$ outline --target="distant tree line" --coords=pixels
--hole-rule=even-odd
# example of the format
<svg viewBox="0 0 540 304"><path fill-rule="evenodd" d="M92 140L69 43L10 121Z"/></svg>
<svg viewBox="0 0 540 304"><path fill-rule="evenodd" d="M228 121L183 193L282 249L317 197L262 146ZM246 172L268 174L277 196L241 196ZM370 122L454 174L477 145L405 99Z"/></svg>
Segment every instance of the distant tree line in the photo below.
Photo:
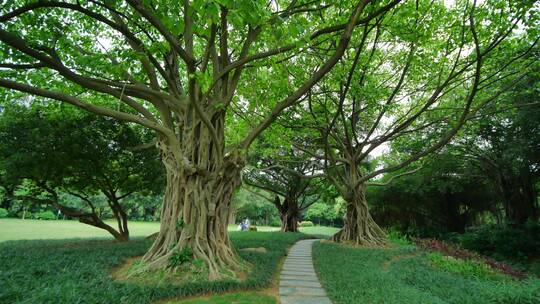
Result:
<svg viewBox="0 0 540 304"><path fill-rule="evenodd" d="M381 187L369 187L368 196L373 203L372 210L377 221L386 226L395 226L404 231L421 230L425 233L440 231L464 232L467 227L490 223L520 226L530 222L538 222L540 214L539 198L540 190L540 104L538 85L538 76L530 75L520 85L509 91L495 103L477 114L476 118L467 125L453 142L425 161L423 165L417 172L398 178ZM399 150L412 149L422 145L423 135L410 137L393 144L393 150L397 153L392 157L399 157ZM389 180L400 172L385 176L382 180Z"/></svg>

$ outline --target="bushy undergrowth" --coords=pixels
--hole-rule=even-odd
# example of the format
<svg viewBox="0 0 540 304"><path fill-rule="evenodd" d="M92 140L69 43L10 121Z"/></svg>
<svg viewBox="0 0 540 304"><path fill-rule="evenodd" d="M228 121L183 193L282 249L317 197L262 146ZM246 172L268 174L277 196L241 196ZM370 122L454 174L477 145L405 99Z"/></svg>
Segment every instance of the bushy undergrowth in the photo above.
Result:
<svg viewBox="0 0 540 304"><path fill-rule="evenodd" d="M405 246L412 245L412 243L406 235L395 229L387 229L387 236L390 241L394 244L401 246Z"/></svg>
<svg viewBox="0 0 540 304"><path fill-rule="evenodd" d="M386 249L376 248L355 248L332 243L316 243L313 250L315 267L320 277L322 283L331 299L337 304L377 303L394 304L422 303L469 304L495 303L516 304L535 304L540 303L540 280L533 278L528 278L522 281L510 280L496 280L450 272L433 266L425 252L410 246L405 246Z"/></svg>
<svg viewBox="0 0 540 304"><path fill-rule="evenodd" d="M170 268L174 268L179 266L185 263L190 262L193 258L193 252L191 248L190 247L186 247L181 250L178 250L172 254L171 258L169 259L169 263L168 267Z"/></svg>
<svg viewBox="0 0 540 304"><path fill-rule="evenodd" d="M4 218L8 216L8 211L6 209L2 208L0 208L0 218Z"/></svg>
<svg viewBox="0 0 540 304"><path fill-rule="evenodd" d="M406 234L413 237L426 238L444 240L458 245L461 247L492 258L488 263L498 263L502 265L501 267L509 267L534 274L540 277L540 222L530 222L521 226L503 225L487 225L471 227L463 233L448 232L441 228L433 227L420 227L410 228Z"/></svg>
<svg viewBox="0 0 540 304"><path fill-rule="evenodd" d="M450 240L458 243L463 247L495 258L504 259L526 260L532 257L540 257L540 223L529 223L525 225L514 227L506 225L490 225L474 227L468 230L463 234L451 236Z"/></svg>
<svg viewBox="0 0 540 304"><path fill-rule="evenodd" d="M51 211L41 211L43 212L34 213L33 216L34 219L45 220L55 220L56 218L55 214Z"/></svg>
<svg viewBox="0 0 540 304"><path fill-rule="evenodd" d="M127 258L142 255L152 243L147 240L135 240L127 243L99 240L58 240L36 241L9 241L0 244L0 259L1 263L0 280L0 303L147 303L164 298L266 287L271 281L281 257L285 255L287 248L298 240L307 236L299 233L274 233L232 232L231 238L235 248L265 247L268 253L238 252L242 258L254 266L246 281L225 280L210 282L200 282L177 285L163 284L158 286L142 285L114 281L110 275L113 268L122 264Z"/></svg>
<svg viewBox="0 0 540 304"><path fill-rule="evenodd" d="M480 262L491 267L491 268L518 279L522 279L526 277L525 273L507 264L486 256L483 256L475 252L462 248L458 245L435 239L414 239L417 246L428 251L433 251L441 253L445 256L453 257L462 260L468 260Z"/></svg>
<svg viewBox="0 0 540 304"><path fill-rule="evenodd" d="M540 222L530 222L521 226L503 225L498 225L494 224L470 227L463 233L448 232L442 228L432 227L421 227L409 228L405 234L420 238L432 238L450 241L458 244L464 248L497 258L501 258L520 259L524 260L533 257L540 257Z"/></svg>
<svg viewBox="0 0 540 304"><path fill-rule="evenodd" d="M301 221L299 224L300 227L313 227L314 225L312 221Z"/></svg>
<svg viewBox="0 0 540 304"><path fill-rule="evenodd" d="M510 279L499 272L492 268L487 264L480 261L474 260L467 260L456 258L452 256L446 256L439 252L430 252L427 256L432 265L440 269L453 273L485 279Z"/></svg>

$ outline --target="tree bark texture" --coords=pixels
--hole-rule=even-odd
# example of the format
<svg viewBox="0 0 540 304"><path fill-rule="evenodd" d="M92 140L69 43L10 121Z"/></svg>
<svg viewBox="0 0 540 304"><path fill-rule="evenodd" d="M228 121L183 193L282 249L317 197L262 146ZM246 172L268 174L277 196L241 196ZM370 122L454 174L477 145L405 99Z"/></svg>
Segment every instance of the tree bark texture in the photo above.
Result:
<svg viewBox="0 0 540 304"><path fill-rule="evenodd" d="M298 222L300 210L298 204L298 200L293 198L287 197L282 201L280 200L279 196L276 195L274 203L278 209L280 215L281 225L281 232L298 232Z"/></svg>
<svg viewBox="0 0 540 304"><path fill-rule="evenodd" d="M215 150L219 149L223 152L224 141L215 142L199 120L192 128L186 128L181 145L174 145L165 140L158 143L166 169L167 181L161 213L161 225L159 234L150 249L143 258L144 270L161 269L168 267L171 256L175 253L189 248L193 254L192 258L204 261L208 268L209 274L209 279L214 280L230 275L230 270L240 270L240 264L229 238L227 228L232 207L231 203L235 190L241 185L240 172L245 164L245 158L237 151L232 151L221 158ZM219 135L223 134L222 127Z"/></svg>
<svg viewBox="0 0 540 304"><path fill-rule="evenodd" d="M524 224L529 220L538 220L539 214L536 192L529 176L528 172L523 172L519 175L510 177L500 177L500 190L503 201L506 217L508 222L515 225L520 225Z"/></svg>
<svg viewBox="0 0 540 304"><path fill-rule="evenodd" d="M348 194L343 196L347 203L347 209L344 221L344 227L332 237L332 241L339 242L352 243L357 245L374 246L382 246L387 244L386 234L373 219L369 211L368 203L365 196L365 185L360 185Z"/></svg>

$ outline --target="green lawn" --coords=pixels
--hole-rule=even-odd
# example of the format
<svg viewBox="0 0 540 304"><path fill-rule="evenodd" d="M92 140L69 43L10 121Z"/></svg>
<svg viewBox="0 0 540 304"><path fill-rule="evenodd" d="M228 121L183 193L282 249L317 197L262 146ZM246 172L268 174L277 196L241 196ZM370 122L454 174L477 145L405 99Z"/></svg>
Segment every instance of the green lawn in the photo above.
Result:
<svg viewBox="0 0 540 304"><path fill-rule="evenodd" d="M26 220L6 218L0 220L0 242L10 240L54 239L83 238L107 238L112 239L112 236L104 230L74 221L54 220L50 221L36 220ZM159 230L159 222L129 222L130 235L133 237L145 237ZM305 233L326 236L330 236L339 230L338 228L318 226L314 227L303 227L299 230ZM273 227L257 226L258 231L279 231L279 227ZM231 224L228 231L236 231L236 226ZM111 225L115 225L115 222L107 222Z"/></svg>
<svg viewBox="0 0 540 304"><path fill-rule="evenodd" d="M236 232L236 226L231 225L229 229L233 243L237 248L254 247L264 247L269 251L265 254L249 252L238 253L247 261L251 262L254 268L246 281L191 282L186 284L173 286L166 283L152 286L113 281L110 276L111 270L119 265L129 257L142 255L152 242L141 238L158 231L160 223L138 222L130 222L130 232L134 240L127 243L115 243L106 231L74 221L50 221L7 219L0 219L0 287L0 303L149 303L170 298L172 304L186 304L227 303L246 304L251 303L274 304L278 301L272 296L258 292L237 292L241 290L249 290L267 288L276 274L278 262L285 254L288 247L308 235L297 233L279 233L277 227L256 227L260 230L268 233L246 232ZM302 232L328 237L339 229L328 227L302 227ZM206 294L219 294L225 292L234 292L214 296L181 300L182 297Z"/></svg>
<svg viewBox="0 0 540 304"><path fill-rule="evenodd" d="M428 254L411 246L402 246L390 249L380 249L354 248L332 243L316 243L313 250L315 267L320 277L322 284L335 304L372 303L399 304L417 303L464 304L500 303L511 304L535 304L540 303L540 279L530 278L523 281L516 281L507 277L496 276L490 277L451 272L436 267L430 262Z"/></svg>
<svg viewBox="0 0 540 304"><path fill-rule="evenodd" d="M340 228L332 227L318 226L314 226L312 227L300 227L300 232L308 234L323 236L328 238L336 233L340 230Z"/></svg>
<svg viewBox="0 0 540 304"><path fill-rule="evenodd" d="M17 219L5 218L7 219L0 219L0 241L13 240L48 239L86 238L113 238L107 231L88 225L77 222L79 221L55 220L47 221L43 220ZM144 237L156 232L159 230L159 223L155 222L129 222L130 235L134 237ZM114 225L114 222L107 222L111 225Z"/></svg>
<svg viewBox="0 0 540 304"><path fill-rule="evenodd" d="M150 303L169 299L170 304L250 303L273 304L277 302L274 297L253 290L266 289L275 277L279 261L286 253L287 247L308 235L297 233L284 233L230 232L235 248L256 247L266 247L268 253L240 252L241 257L255 266L246 280L241 282L231 280L192 282L176 285L165 283L150 285L142 285L112 280L110 274L112 269L122 264L127 258L141 255L150 247L151 241L139 238L127 243L114 243L107 234L97 229L72 221L45 221L2 219L0 225L0 262L0 303ZM454 263L447 263L443 260L445 267L434 264L429 254L412 246L403 245L388 249L357 248L331 243L315 243L314 248L314 263L322 283L335 304L371 303L400 304L414 303L467 304L478 303L533 304L540 303L540 280L534 278L518 281L499 275L475 275L474 270L453 272ZM145 236L158 230L159 223L131 223L131 228L135 236ZM330 237L338 228L320 227L304 227L303 232ZM10 240L11 239L38 238L85 238L105 237L109 239L63 240ZM182 298L208 294L214 295L198 298ZM260 231L278 229L270 227L259 227Z"/></svg>
<svg viewBox="0 0 540 304"><path fill-rule="evenodd" d="M178 302L180 297L208 294L217 294L267 288L276 274L279 261L287 253L287 248L299 240L308 237L304 234L271 232L266 233L250 232L231 232L231 240L236 248L257 247L265 247L268 251L263 253L239 251L240 256L252 264L253 268L245 281L224 280L210 282L206 281L190 282L179 285L172 285L166 282L160 284L144 285L114 281L110 275L112 269L122 264L127 258L142 255L152 243L148 240L140 239L124 243L119 243L108 240L46 240L8 241L0 243L0 303L147 303L159 300L172 299ZM238 299L247 301L253 294L242 292ZM266 295L260 299L269 300ZM187 302L191 303L206 303L204 302ZM222 303L218 301L209 303ZM260 303L249 301L248 303Z"/></svg>
<svg viewBox="0 0 540 304"><path fill-rule="evenodd" d="M276 304L277 300L275 297L256 292L245 292L241 293L236 293L221 295L217 295L198 299L194 299L175 301L167 302L167 304L255 304L253 303L262 304Z"/></svg>

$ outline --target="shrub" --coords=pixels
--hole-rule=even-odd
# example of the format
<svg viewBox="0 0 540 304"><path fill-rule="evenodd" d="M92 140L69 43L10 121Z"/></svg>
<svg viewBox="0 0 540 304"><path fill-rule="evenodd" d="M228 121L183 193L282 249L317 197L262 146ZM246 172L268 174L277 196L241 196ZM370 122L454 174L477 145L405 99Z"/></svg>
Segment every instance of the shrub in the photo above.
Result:
<svg viewBox="0 0 540 304"><path fill-rule="evenodd" d="M411 245L411 243L407 236L402 233L398 230L397 229L390 228L387 232L388 239L393 243L399 245L405 246L407 245Z"/></svg>
<svg viewBox="0 0 540 304"><path fill-rule="evenodd" d="M19 218L23 218L23 214L24 214L24 218L27 219L32 219L34 218L34 214L33 213L28 211L25 213L21 211L22 212L19 212L15 215Z"/></svg>
<svg viewBox="0 0 540 304"><path fill-rule="evenodd" d="M55 220L56 218L55 214L51 211L44 211L42 212L34 213L33 218L43 220Z"/></svg>
<svg viewBox="0 0 540 304"><path fill-rule="evenodd" d="M171 268L175 268L185 263L190 261L193 257L193 252L191 248L189 247L185 247L181 250L176 251L170 256L168 267Z"/></svg>
<svg viewBox="0 0 540 304"><path fill-rule="evenodd" d="M455 258L466 260L472 260L484 263L497 270L507 275L520 279L525 278L525 273L522 272L505 263L500 262L488 257L482 256L475 252L465 249L464 249L457 245L434 239L413 239L417 246L425 250L439 252L446 256L451 256Z"/></svg>
<svg viewBox="0 0 540 304"><path fill-rule="evenodd" d="M490 225L475 227L468 230L463 234L450 239L463 247L484 254L497 258L506 258L514 260L526 260L530 257L540 256L540 250L540 224L538 223L530 223L526 225L514 227L506 225Z"/></svg>
<svg viewBox="0 0 540 304"><path fill-rule="evenodd" d="M0 208L0 218L4 218L8 216L8 211L6 209L2 208Z"/></svg>
<svg viewBox="0 0 540 304"><path fill-rule="evenodd" d="M447 229L443 227L433 226L421 226L419 227L409 227L405 232L405 234L411 236L421 238L436 238L440 239L445 237L449 233Z"/></svg>
<svg viewBox="0 0 540 304"><path fill-rule="evenodd" d="M311 221L303 221L299 223L299 226L302 227L310 227L314 226L313 222Z"/></svg>
<svg viewBox="0 0 540 304"><path fill-rule="evenodd" d="M272 218L269 223L269 226L274 227L280 227L281 225L281 221L277 218Z"/></svg>
<svg viewBox="0 0 540 304"><path fill-rule="evenodd" d="M470 267L476 275L461 275L442 270L432 266L427 254L423 254L416 249L408 246L381 248L376 248L349 246L328 242L316 242L313 246L313 262L322 286L326 289L327 294L334 303L347 304L370 303L435 303L458 304L538 304L540 299L539 280L531 277L521 281L508 279L500 280L490 278L486 279L478 277L484 267L479 265L480 270L473 265L466 264L465 268Z"/></svg>
<svg viewBox="0 0 540 304"><path fill-rule="evenodd" d="M428 260L430 261L431 265L448 272L455 273L468 276L467 275L479 278L491 278L504 279L505 277L498 272L493 269L486 264L482 262L474 260L465 260L457 258L450 256L446 256L438 252L432 252L428 254Z"/></svg>

